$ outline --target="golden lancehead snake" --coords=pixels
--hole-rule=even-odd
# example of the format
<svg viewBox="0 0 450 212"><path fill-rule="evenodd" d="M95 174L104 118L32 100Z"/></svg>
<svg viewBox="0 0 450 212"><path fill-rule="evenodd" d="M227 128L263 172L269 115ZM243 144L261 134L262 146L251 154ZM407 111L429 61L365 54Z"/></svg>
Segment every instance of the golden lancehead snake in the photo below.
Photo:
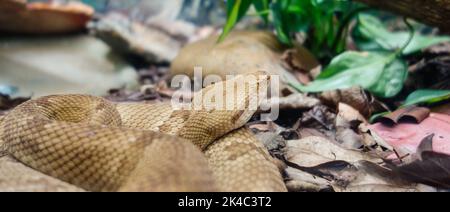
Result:
<svg viewBox="0 0 450 212"><path fill-rule="evenodd" d="M40 191L44 190L69 191L263 191L287 191L280 172L266 149L244 126L257 110L248 106L250 102L259 101L254 92L266 92L269 76L255 73L241 76L229 81L214 84L195 94L189 110L175 110L170 103L147 104L143 103L113 103L102 98L83 95L66 95L50 96L28 101L17 107L0 120L0 145L7 156L0 158L0 190L23 190ZM231 108L217 108L209 106L231 92L236 96ZM239 87L230 82L256 76L256 80L250 81L241 89L231 89ZM214 101L199 101L211 92L218 93ZM20 162L16 163L11 158Z"/></svg>

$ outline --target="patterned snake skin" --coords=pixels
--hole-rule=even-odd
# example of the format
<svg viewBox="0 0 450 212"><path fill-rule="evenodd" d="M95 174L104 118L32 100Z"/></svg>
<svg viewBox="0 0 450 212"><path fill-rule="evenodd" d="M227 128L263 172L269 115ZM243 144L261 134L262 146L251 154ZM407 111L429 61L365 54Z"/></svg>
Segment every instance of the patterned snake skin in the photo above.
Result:
<svg viewBox="0 0 450 212"><path fill-rule="evenodd" d="M0 191L235 191L286 191L281 175L273 160L265 148L244 126L255 111L249 109L249 102L255 100L254 87L260 92L266 91L268 76L257 74L252 74L239 77L259 76L258 81L246 84L243 89L231 89L225 81L206 88L194 95L192 106L198 109L184 110L174 110L170 104L112 103L104 99L85 95L69 95L51 96L29 101L17 107L6 116L0 119L0 151L6 156L0 157ZM208 107L208 103L197 100L206 95L210 91L217 91L223 95L231 91L237 96L232 111Z"/></svg>

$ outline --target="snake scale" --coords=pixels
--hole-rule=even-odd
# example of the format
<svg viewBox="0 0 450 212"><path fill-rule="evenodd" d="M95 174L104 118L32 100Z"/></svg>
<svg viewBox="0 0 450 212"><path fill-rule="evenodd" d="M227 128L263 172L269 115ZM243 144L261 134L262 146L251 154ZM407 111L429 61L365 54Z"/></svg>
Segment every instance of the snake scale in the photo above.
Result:
<svg viewBox="0 0 450 212"><path fill-rule="evenodd" d="M0 158L0 190L7 191L173 191L181 192L188 191L202 192L217 191L265 191L274 192L287 191L280 173L273 159L263 145L244 126L256 111L249 108L249 102L256 100L252 89L256 88L258 92L266 91L265 83L270 76L254 73L232 79L258 76L258 81L246 83L242 90L232 89L237 98L232 110L209 107L204 101L196 101L210 91L217 91L223 95L231 91L226 82L220 82L205 88L194 95L192 105L198 109L182 110L175 110L170 103L147 104L143 103L114 103L102 98L84 95L55 95L28 101L17 107L0 120L0 145L6 156Z"/></svg>

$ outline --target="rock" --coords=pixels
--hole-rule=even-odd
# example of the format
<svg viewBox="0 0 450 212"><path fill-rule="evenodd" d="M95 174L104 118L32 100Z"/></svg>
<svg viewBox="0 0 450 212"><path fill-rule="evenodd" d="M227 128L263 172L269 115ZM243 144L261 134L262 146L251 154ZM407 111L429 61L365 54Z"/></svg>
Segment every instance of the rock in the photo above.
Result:
<svg viewBox="0 0 450 212"><path fill-rule="evenodd" d="M166 32L160 27L147 27L136 22L133 22L125 16L115 13L113 13L89 24L90 31L96 36L112 47L116 51L128 57L135 58L146 63L155 64L168 63L173 60L176 56L183 43L176 39Z"/></svg>
<svg viewBox="0 0 450 212"><path fill-rule="evenodd" d="M0 39L0 84L12 85L16 86L21 90L15 95L22 96L28 96L32 95L36 97L53 94L72 93L76 93L98 95L105 95L109 89L119 87L126 86L130 87L137 84L137 72L116 55L112 54L110 48L102 42L90 36L74 36L72 37L32 38L23 38L17 37Z"/></svg>
<svg viewBox="0 0 450 212"><path fill-rule="evenodd" d="M225 6L223 1L209 0L204 1L190 0L184 0L182 10L180 11L179 18L185 20L189 21L201 26L208 25L224 25L226 18Z"/></svg>
<svg viewBox="0 0 450 212"><path fill-rule="evenodd" d="M71 2L67 4L37 3L32 3L26 4L26 1L8 0L2 0L0 3L0 31L2 32L18 34L59 34L77 32L84 29L88 21L92 18L94 11L92 8L81 3Z"/></svg>
<svg viewBox="0 0 450 212"><path fill-rule="evenodd" d="M295 77L284 68L282 64L283 62L281 58L287 47L283 46L271 32L257 31L234 31L222 42L217 44L218 36L212 36L208 38L188 45L182 49L171 65L171 76L182 75L186 75L192 78L194 74L194 67L202 67L203 78L210 75L217 75L223 79L228 75L232 75L250 73L257 71L264 71L274 75L279 75L284 83L296 81Z"/></svg>
<svg viewBox="0 0 450 212"><path fill-rule="evenodd" d="M132 0L122 1L124 0L82 0L86 3L95 7L97 12L103 13L107 13L114 10L120 10L120 12L125 14L133 20L141 22L146 24L150 22L158 22L158 20L169 21L180 20L184 20L199 26L204 26L209 25L220 26L225 23L226 15L224 8L224 1L208 0L203 1L193 0L174 0L154 1Z"/></svg>

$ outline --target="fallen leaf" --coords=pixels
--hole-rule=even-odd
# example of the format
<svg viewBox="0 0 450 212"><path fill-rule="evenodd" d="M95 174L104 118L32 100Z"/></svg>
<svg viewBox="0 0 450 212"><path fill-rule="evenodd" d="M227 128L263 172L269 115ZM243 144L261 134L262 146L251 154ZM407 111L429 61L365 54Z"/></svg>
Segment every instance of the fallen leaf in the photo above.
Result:
<svg viewBox="0 0 450 212"><path fill-rule="evenodd" d="M283 110L292 109L300 110L305 109L310 109L320 104L320 100L317 99L312 97L308 97L307 95L299 93L300 94L293 94L286 97L275 97L266 101L261 104L260 108L271 108L278 107L278 108Z"/></svg>
<svg viewBox="0 0 450 212"><path fill-rule="evenodd" d="M31 98L25 98L21 97L17 98L11 98L10 96L6 95L0 94L0 111L3 110L3 111L12 109L22 103L29 100Z"/></svg>
<svg viewBox="0 0 450 212"><path fill-rule="evenodd" d="M313 128L302 127L297 130L301 138L311 137L311 136L315 137L319 137L327 139L331 139L325 135L325 134L314 128Z"/></svg>
<svg viewBox="0 0 450 212"><path fill-rule="evenodd" d="M357 127L362 123L368 123L364 116L360 114L360 112L351 106L347 104L343 103L339 103L338 108L338 113L337 118L339 118L349 123L355 123L355 126L352 127Z"/></svg>
<svg viewBox="0 0 450 212"><path fill-rule="evenodd" d="M335 123L336 129L336 139L338 143L342 146L348 149L360 149L363 145L363 136L358 132L359 126L363 123L367 124L367 121L357 110L346 104L340 103L338 107L338 112Z"/></svg>
<svg viewBox="0 0 450 212"><path fill-rule="evenodd" d="M412 182L425 184L437 187L439 188L450 189L450 155L434 152L434 141L433 139L434 135L430 135L424 139L419 146L414 158L417 158L413 162L406 164L397 165L393 164L389 164L392 169L394 173L400 176L404 179Z"/></svg>
<svg viewBox="0 0 450 212"><path fill-rule="evenodd" d="M291 71L302 84L306 84L310 83L314 76L309 72L320 65L320 64L314 56L308 51L304 48L297 48L295 49L290 49L285 51L281 57L283 62L284 67Z"/></svg>
<svg viewBox="0 0 450 212"><path fill-rule="evenodd" d="M411 106L410 107L402 108L395 111L386 115L379 117L378 120L387 124L397 124L401 122L408 122L419 123L428 118L430 114L430 110L427 108Z"/></svg>
<svg viewBox="0 0 450 212"><path fill-rule="evenodd" d="M313 167L322 164L337 160L352 163L362 160L365 160L377 162L381 162L381 160L354 150L349 150L345 149L330 141L324 138L318 137L308 137L298 140L286 141L285 156L286 160L296 164L303 167Z"/></svg>
<svg viewBox="0 0 450 212"><path fill-rule="evenodd" d="M445 104L443 105L442 105L434 107L431 109L433 113L438 113L443 114L450 115L450 104Z"/></svg>
<svg viewBox="0 0 450 212"><path fill-rule="evenodd" d="M329 131L334 130L336 116L335 114L331 112L329 108L323 105L314 106L311 110L306 113L304 113L304 115L301 120L301 126L304 127L318 127L318 128L322 127Z"/></svg>
<svg viewBox="0 0 450 212"><path fill-rule="evenodd" d="M326 104L337 108L340 103L344 103L354 108L360 112L364 117L370 117L374 113L378 111L383 110L385 107L372 96L359 87L354 87L349 89L328 91L324 92L320 95L320 99Z"/></svg>
<svg viewBox="0 0 450 212"><path fill-rule="evenodd" d="M286 145L285 141L283 137L276 133L270 132L265 132L261 133L257 133L256 135L256 138L263 143L266 148L270 151L278 150L285 147Z"/></svg>
<svg viewBox="0 0 450 212"><path fill-rule="evenodd" d="M94 13L94 9L86 5L79 2L71 2L67 4L49 3L36 2L27 4L26 1L20 1L4 0L0 2L0 31L9 33L24 34L59 34L77 32L85 29L87 23L92 17Z"/></svg>
<svg viewBox="0 0 450 212"><path fill-rule="evenodd" d="M359 149L364 146L363 141L363 136L358 134L350 128L338 127L336 131L336 139L339 144L343 147L349 149Z"/></svg>
<svg viewBox="0 0 450 212"><path fill-rule="evenodd" d="M304 191L311 192L333 191L333 189L329 181L300 170L289 167L285 170L285 171L287 175L286 184L287 187L290 192L306 192Z"/></svg>
<svg viewBox="0 0 450 212"><path fill-rule="evenodd" d="M416 153L418 147L424 138L434 133L433 146L433 150L438 153L450 155L450 115L431 113L430 117L424 120L420 124L408 123L403 123L393 126L387 126L382 123L378 123L370 126L371 131L374 137L379 137L394 148L400 155L400 157L410 154Z"/></svg>
<svg viewBox="0 0 450 212"><path fill-rule="evenodd" d="M288 175L295 180L293 186L300 185L299 188L310 188L321 189L326 188L327 184L333 188L333 191L342 192L366 192L370 191L387 192L414 192L423 191L421 186L415 183L411 183L401 179L389 170L375 164L365 161L359 161L352 164L344 161L333 161L313 167L303 167L293 163L287 162L288 167L287 171ZM309 174L316 177L315 179L307 174ZM325 179L326 181L320 180Z"/></svg>

